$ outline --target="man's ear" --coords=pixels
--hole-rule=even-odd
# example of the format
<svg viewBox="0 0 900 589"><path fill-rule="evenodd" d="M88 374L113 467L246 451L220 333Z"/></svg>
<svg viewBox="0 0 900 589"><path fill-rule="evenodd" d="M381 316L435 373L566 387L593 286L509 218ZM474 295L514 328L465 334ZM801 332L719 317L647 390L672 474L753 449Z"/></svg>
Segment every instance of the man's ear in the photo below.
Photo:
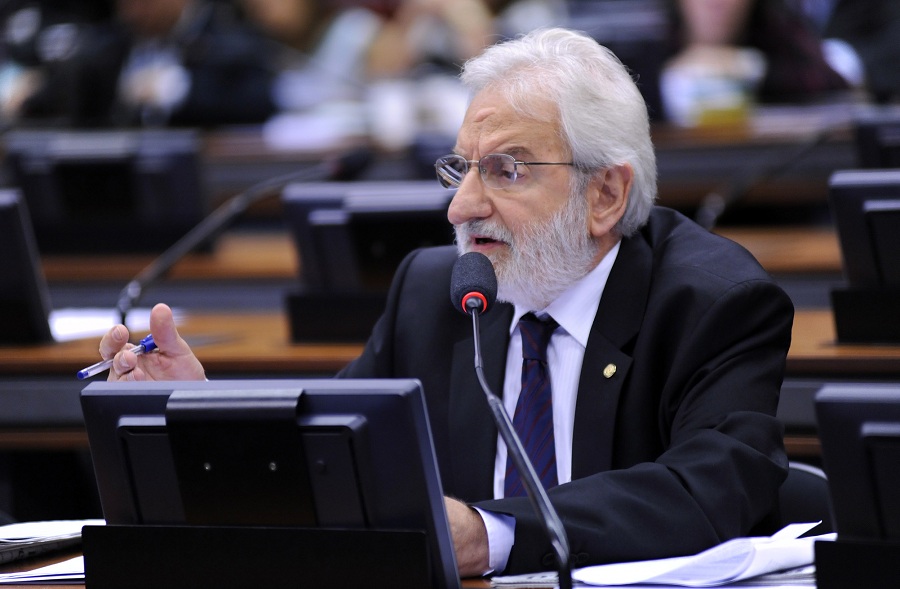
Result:
<svg viewBox="0 0 900 589"><path fill-rule="evenodd" d="M612 231L625 212L629 197L634 175L631 165L627 163L606 168L598 172L591 181L588 188L589 208L589 228L592 235L597 238L607 235Z"/></svg>

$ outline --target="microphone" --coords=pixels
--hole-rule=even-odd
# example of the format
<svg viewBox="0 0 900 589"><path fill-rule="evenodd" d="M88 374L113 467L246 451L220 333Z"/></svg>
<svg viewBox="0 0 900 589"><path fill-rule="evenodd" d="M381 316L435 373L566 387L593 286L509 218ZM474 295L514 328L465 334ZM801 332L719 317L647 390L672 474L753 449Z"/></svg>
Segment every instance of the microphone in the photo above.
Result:
<svg viewBox="0 0 900 589"><path fill-rule="evenodd" d="M451 276L451 301L453 305L467 315L471 311L476 311L480 314L486 312L496 299L497 291L497 283L492 264L486 256L477 252L469 252L460 257L455 264Z"/></svg>
<svg viewBox="0 0 900 589"><path fill-rule="evenodd" d="M477 377L492 413L493 419L522 478L526 493L535 512L540 516L541 524L549 538L556 555L558 570L558 585L560 589L572 589L572 584L569 543L562 523L528 457L501 400L490 389L484 376L480 344L479 316L493 307L497 292L496 276L490 260L480 252L470 252L463 255L455 262L451 276L451 302L456 309L472 317L475 355L474 362Z"/></svg>
<svg viewBox="0 0 900 589"><path fill-rule="evenodd" d="M333 180L337 181L353 179L361 173L371 161L372 153L368 148L360 148L334 158L323 161L313 167L285 174L259 182L228 200L217 208L172 245L136 275L121 291L117 303L117 310L124 325L128 313L143 294L144 289L158 280L168 272L172 266L202 243L223 229L242 214L248 208L291 182L298 181Z"/></svg>

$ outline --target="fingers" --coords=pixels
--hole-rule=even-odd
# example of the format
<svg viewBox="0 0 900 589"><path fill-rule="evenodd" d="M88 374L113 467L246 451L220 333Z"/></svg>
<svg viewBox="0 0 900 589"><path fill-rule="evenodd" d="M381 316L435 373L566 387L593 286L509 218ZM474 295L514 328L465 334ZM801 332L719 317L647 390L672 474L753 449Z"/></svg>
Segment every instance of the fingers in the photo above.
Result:
<svg viewBox="0 0 900 589"><path fill-rule="evenodd" d="M147 354L137 355L130 351L129 336L128 330L122 325L114 327L101 340L101 354L105 359L113 358L113 363L109 371L108 380L116 381L129 380L201 380L205 378L205 371L188 344L178 333L171 308L164 304L156 304L150 313L150 329L158 350Z"/></svg>
<svg viewBox="0 0 900 589"><path fill-rule="evenodd" d="M175 323L173 312L169 306L160 302L152 308L150 316L150 330L153 335L155 343L160 350L172 355L182 354L189 351L187 345L178 333Z"/></svg>
<svg viewBox="0 0 900 589"><path fill-rule="evenodd" d="M129 335L128 329L123 325L117 325L112 328L102 337L99 350L102 358L107 359L111 358L123 348L128 341Z"/></svg>

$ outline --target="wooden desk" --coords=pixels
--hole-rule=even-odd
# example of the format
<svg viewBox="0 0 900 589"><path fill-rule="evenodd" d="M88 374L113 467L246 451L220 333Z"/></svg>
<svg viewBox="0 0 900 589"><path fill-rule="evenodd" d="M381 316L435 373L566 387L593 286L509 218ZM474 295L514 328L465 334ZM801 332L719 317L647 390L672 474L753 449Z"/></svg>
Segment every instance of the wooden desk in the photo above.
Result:
<svg viewBox="0 0 900 589"><path fill-rule="evenodd" d="M792 107L760 110L749 125L687 129L661 123L654 124L652 134L657 156L660 203L676 208L694 208L707 194L760 167L775 165L792 159L799 146L820 130L841 121L848 121L852 110L836 105L832 108ZM363 140L325 150L281 149L267 145L259 129L209 131L205 136L203 157L206 170L206 184L214 202L219 202L257 182L289 172L367 142ZM753 186L748 192L744 204L753 205L821 204L826 201L828 176L836 169L857 167L857 160L851 127L848 123L833 132L826 140L803 156L794 160L777 176ZM430 166L410 150L388 151L375 149L373 166L363 175L368 179L389 179L434 178ZM449 153L455 138L447 136L446 142ZM270 215L277 206L268 208Z"/></svg>
<svg viewBox="0 0 900 589"><path fill-rule="evenodd" d="M208 314L194 312L186 314L179 328L181 333L194 349L212 379L221 374L241 374L278 377L283 375L334 372L356 357L362 348L362 344L294 344L289 341L289 330L286 318L280 313L224 313ZM826 309L800 310L796 313L793 331L793 339L787 360L787 375L795 377L900 378L900 346L837 344L831 312ZM0 348L0 376L56 375L73 377L78 369L97 360L97 337L65 343L34 346Z"/></svg>
<svg viewBox="0 0 900 589"><path fill-rule="evenodd" d="M187 313L179 326L180 333L192 346L202 361L210 378L225 374L229 375L240 374L277 377L287 375L333 373L357 356L362 344L292 344L289 340L289 330L286 318L280 313L219 313L215 314ZM74 377L77 370L98 360L97 346L100 338L90 338L64 343L34 346L0 348L0 376L24 376L33 375Z"/></svg>
<svg viewBox="0 0 900 589"><path fill-rule="evenodd" d="M267 231L233 231L222 234L212 252L190 254L172 268L166 280L213 280L226 279L247 280L270 279L291 279L299 276L300 268L296 248L290 235L285 230ZM818 226L811 227L795 226L780 227L764 226L760 227L719 227L716 232L744 246L773 274L829 272L839 274L842 268L841 253L834 228ZM127 282L154 259L149 255L44 255L42 259L44 274L50 282L96 280L107 280Z"/></svg>
<svg viewBox="0 0 900 589"><path fill-rule="evenodd" d="M294 278L298 276L298 256L290 235L284 231L255 231L251 232L231 231L224 234L217 240L213 251L206 253L191 253L171 269L166 280L210 280L227 279L246 280ZM123 285L154 260L152 255L56 255L42 255L42 265L47 281L54 282L96 280L121 281Z"/></svg>

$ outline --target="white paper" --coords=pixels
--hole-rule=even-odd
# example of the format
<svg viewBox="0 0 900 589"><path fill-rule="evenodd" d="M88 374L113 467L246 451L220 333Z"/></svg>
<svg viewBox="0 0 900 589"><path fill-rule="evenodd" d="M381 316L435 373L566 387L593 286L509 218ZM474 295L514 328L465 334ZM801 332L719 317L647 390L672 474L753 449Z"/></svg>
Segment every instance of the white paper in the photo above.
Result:
<svg viewBox="0 0 900 589"><path fill-rule="evenodd" d="M92 337L98 337L103 335L111 328L120 322L120 316L118 310L111 308L64 308L50 311L49 321L51 332L55 341L63 342ZM127 313L127 326L130 332L135 333L148 332L149 328L150 308L134 308ZM179 309L173 309L173 314L176 324L180 324L183 319L184 312Z"/></svg>
<svg viewBox="0 0 900 589"><path fill-rule="evenodd" d="M49 321L52 335L55 341L62 342L90 337L101 336L120 321L119 312L113 308L65 308L51 311ZM127 325L130 331L147 331L149 327L149 309L134 309L128 312Z"/></svg>
<svg viewBox="0 0 900 589"><path fill-rule="evenodd" d="M76 534L80 534L84 525L104 525L105 521L101 519L87 519L85 520L57 520L22 522L0 526L0 541L32 540L39 538L65 536Z"/></svg>
<svg viewBox="0 0 900 589"><path fill-rule="evenodd" d="M576 569L572 574L574 584L584 586L627 586L636 589L640 586L714 587L744 581L750 586L766 586L777 580L779 575L767 575L779 571L812 565L814 561L814 542L818 540L834 540L834 534L804 538L798 538L821 522L801 524L792 524L770 537L737 538L723 543L695 555L645 561L600 565ZM557 576L552 572L492 578L492 585L496 587L556 587ZM787 586L794 582L799 586L814 586L814 577L804 569L802 573L785 574ZM759 578L759 584L748 581Z"/></svg>
<svg viewBox="0 0 900 589"><path fill-rule="evenodd" d="M41 584L71 582L84 582L84 566L83 557L79 556L62 562L27 571L0 574L0 584Z"/></svg>

